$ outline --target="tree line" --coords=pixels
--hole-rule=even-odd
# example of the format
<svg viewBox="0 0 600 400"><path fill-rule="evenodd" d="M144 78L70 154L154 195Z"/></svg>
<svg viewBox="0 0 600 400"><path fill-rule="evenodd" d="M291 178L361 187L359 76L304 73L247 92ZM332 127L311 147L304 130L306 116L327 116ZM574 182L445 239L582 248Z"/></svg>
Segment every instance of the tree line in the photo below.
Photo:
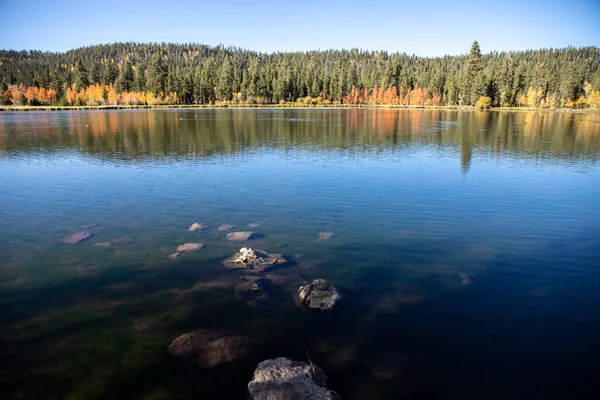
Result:
<svg viewBox="0 0 600 400"><path fill-rule="evenodd" d="M31 51L0 50L0 100L1 104L106 105L126 104L137 105L174 104L273 104L278 103L372 105L382 104L416 106L504 106L600 108L600 49L596 47L530 50L526 51L481 53L479 44L474 42L468 54L432 58L382 51L344 50L262 53L231 47L190 44L155 43L148 44L128 42L85 47L62 53Z"/></svg>

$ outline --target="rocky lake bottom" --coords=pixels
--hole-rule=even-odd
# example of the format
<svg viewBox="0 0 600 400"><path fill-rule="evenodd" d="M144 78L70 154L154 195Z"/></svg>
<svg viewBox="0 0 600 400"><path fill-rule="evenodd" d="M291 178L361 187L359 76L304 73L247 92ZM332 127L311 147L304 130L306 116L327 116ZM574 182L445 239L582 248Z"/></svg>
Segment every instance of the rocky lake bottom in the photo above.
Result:
<svg viewBox="0 0 600 400"><path fill-rule="evenodd" d="M85 399L298 398L301 391L312 397L355 399L516 398L596 398L600 393L595 377L600 331L600 207L600 115L535 112L482 112L425 110L265 110L185 110L1 113L0 120L0 397L11 399ZM286 382L273 380L278 373Z"/></svg>

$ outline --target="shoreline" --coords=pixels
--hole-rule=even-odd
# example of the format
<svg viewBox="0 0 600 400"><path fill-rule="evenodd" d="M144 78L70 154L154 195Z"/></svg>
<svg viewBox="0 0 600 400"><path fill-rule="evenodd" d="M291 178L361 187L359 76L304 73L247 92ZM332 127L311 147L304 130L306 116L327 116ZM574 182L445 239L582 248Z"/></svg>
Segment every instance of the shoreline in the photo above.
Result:
<svg viewBox="0 0 600 400"><path fill-rule="evenodd" d="M495 107L485 110L481 110L472 106L414 106L392 105L317 105L313 106L269 104L261 105L236 104L218 105L210 104L208 105L196 104L194 105L109 105L85 106L0 106L0 112L24 112L47 111L81 111L104 110L138 110L201 109L366 109L424 110L446 110L469 111L509 111L513 112L526 111L575 113L594 114L600 114L600 109L574 109L552 108L514 107Z"/></svg>

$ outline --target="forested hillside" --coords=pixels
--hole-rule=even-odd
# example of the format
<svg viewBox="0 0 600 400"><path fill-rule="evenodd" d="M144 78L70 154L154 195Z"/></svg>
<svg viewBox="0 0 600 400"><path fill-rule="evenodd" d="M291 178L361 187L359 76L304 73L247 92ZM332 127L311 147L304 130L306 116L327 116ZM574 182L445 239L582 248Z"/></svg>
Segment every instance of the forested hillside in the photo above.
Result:
<svg viewBox="0 0 600 400"><path fill-rule="evenodd" d="M423 106L462 105L599 108L600 104L600 49L596 47L549 49L481 54L478 42L464 55L429 58L383 51L339 50L265 54L231 47L213 47L197 44L163 44L119 43L81 48L62 53L31 51L0 51L0 101L4 104L25 105L54 104L63 105L150 104L203 104L228 103L266 104L296 102L307 104L378 104Z"/></svg>

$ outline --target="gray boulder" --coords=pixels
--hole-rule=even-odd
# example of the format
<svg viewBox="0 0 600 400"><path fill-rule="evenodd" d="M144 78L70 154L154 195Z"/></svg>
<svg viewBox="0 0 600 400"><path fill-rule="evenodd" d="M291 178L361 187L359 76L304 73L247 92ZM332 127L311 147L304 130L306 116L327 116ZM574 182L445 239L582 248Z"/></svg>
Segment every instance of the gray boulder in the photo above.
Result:
<svg viewBox="0 0 600 400"><path fill-rule="evenodd" d="M323 279L317 279L308 285L302 286L298 289L298 298L300 303L311 309L319 310L322 311L329 310L335 306L341 299L341 295L335 287Z"/></svg>
<svg viewBox="0 0 600 400"><path fill-rule="evenodd" d="M169 354L186 359L207 368L211 368L224 363L230 362L246 354L246 348L248 341L247 336L236 335L228 331L222 330L197 330L192 332L186 333L176 338L169 346L167 350Z"/></svg>
<svg viewBox="0 0 600 400"><path fill-rule="evenodd" d="M86 231L81 231L68 236L64 238L63 237L63 242L69 244L74 244L80 242L89 238L93 236L92 232Z"/></svg>
<svg viewBox="0 0 600 400"><path fill-rule="evenodd" d="M252 399L257 400L325 400L342 399L335 391L327 389L326 384L327 377L323 370L315 365L296 361L285 358L278 358L264 361L258 365L254 373L252 381L248 385L248 390Z"/></svg>
<svg viewBox="0 0 600 400"><path fill-rule="evenodd" d="M227 259L223 262L224 266L231 269L245 269L252 272L263 272L284 264L288 261L279 254L272 254L262 250L253 250L253 249L243 247L235 255Z"/></svg>

